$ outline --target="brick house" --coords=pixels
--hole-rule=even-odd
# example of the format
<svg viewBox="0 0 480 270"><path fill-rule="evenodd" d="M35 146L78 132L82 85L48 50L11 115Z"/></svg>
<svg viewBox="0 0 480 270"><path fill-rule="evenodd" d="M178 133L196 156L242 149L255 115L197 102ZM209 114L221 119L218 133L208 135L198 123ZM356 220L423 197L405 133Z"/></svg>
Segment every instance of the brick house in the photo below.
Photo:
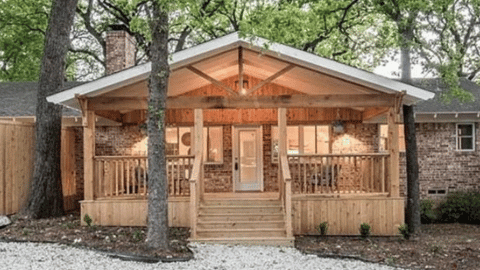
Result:
<svg viewBox="0 0 480 270"><path fill-rule="evenodd" d="M361 221L371 223L375 234L384 235L397 234L397 228L403 221L403 199L400 194L398 127L400 104L411 104L434 96L431 92L366 72L286 46L261 39L245 40L234 33L172 55L166 115L166 147L169 190L169 221L172 226L191 226L193 240L220 242L256 242L278 244L292 244L292 235L309 232L321 221L329 221L333 234L356 234ZM113 61L119 70L109 71L107 76L48 97L49 101L82 111L83 123L84 199L81 203L82 214L89 214L98 225L146 225L147 163L145 137L142 126L146 119L148 77L150 72L150 63L128 68L129 53L122 44L116 55L125 59ZM366 122L382 115L387 119L387 151L380 151L379 125ZM120 123L121 127L97 128L94 119L99 116Z"/></svg>
<svg viewBox="0 0 480 270"><path fill-rule="evenodd" d="M395 146L391 145L388 153L388 128L385 113L395 105L375 96L377 104L345 104L343 100L332 100L337 106L324 105L317 95L300 100L306 103L316 102L315 105L292 107L283 102L265 107L228 108L224 100L221 106L225 109L176 107L167 111L167 154L169 157L169 216L171 226L197 226L197 238L212 239L212 226L223 226L224 236L231 239L229 223L215 224L210 220L218 209L207 204L214 202L222 205L226 199L238 203L246 200L257 204L273 203L276 208L277 199L285 193L285 185L279 181L285 177L280 157L283 151L291 175L292 234L314 231L314 226L322 221L329 220L333 234L357 234L357 224L361 220L374 224L374 234L396 234L396 226L403 222L404 156L400 151L399 188L397 192L392 184L390 157ZM107 42L107 58L115 58L109 63L109 76L65 91L74 95L60 103L80 110L80 103L74 94L81 94L96 106L94 114L100 119L108 119L118 125L95 125L90 180L84 181L84 129L76 127L77 185L86 199L82 202L82 213L89 213L99 225L145 225L146 137L142 127L145 120L145 100L132 97L144 96L149 68L148 64L128 69L134 62L133 40L122 32L110 32ZM252 96L263 102L272 96L301 98L319 92L324 95L340 92L357 98L389 89L390 98L398 101L395 91L403 90L409 86L277 44L281 51L266 51L235 36L235 34L175 54L172 66L176 86L169 88L181 92L180 101L198 102L200 96L215 96L217 100L230 94L228 89L241 95L260 85ZM457 142L456 129L461 129L464 135L470 128L462 125L474 123L472 144L478 146L478 125L471 111L460 112L463 106L456 107L454 118L444 119L448 111L436 98L417 105L417 126L422 196L440 196L454 187L475 186L475 175L478 182L478 147L474 151L456 151ZM265 231L248 231L253 226L244 221L246 228L232 232L247 237L256 234L287 237L285 197L278 199L282 221L263 224ZM191 175L194 174L195 157L202 155L202 204L192 206ZM436 90L432 83L437 81L425 80L419 84L423 89ZM461 147L469 146L469 136L460 136ZM189 210L209 212L211 216L203 217ZM413 102L420 99L407 95L403 101ZM429 97L431 94L414 87L410 88ZM236 207L246 211L254 211L243 204ZM243 182L236 166L247 176ZM244 76L240 76L240 63L243 62ZM122 102L116 98L120 92L124 98ZM273 219L277 218L273 212L266 216ZM432 140L442 148L433 147ZM195 119L204 118L201 125ZM438 109L436 117L431 108ZM472 91L479 86L469 85ZM201 151L194 145L203 145ZM360 214L351 217L352 211ZM392 125L399 123L392 118Z"/></svg>

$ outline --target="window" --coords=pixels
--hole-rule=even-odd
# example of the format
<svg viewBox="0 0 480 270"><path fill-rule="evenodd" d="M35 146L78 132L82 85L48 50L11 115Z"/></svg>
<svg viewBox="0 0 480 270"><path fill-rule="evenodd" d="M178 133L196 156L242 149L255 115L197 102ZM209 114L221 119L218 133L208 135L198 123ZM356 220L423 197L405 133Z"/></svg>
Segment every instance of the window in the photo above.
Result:
<svg viewBox="0 0 480 270"><path fill-rule="evenodd" d="M326 154L330 152L330 128L326 125L310 125L308 126L287 126L287 154ZM272 126L271 134L272 142L272 162L274 163L278 162L278 140L279 138L277 126Z"/></svg>
<svg viewBox="0 0 480 270"><path fill-rule="evenodd" d="M474 124L457 124L456 128L457 132L456 131L457 137L457 150L462 151L473 151L475 142L474 137Z"/></svg>
<svg viewBox="0 0 480 270"><path fill-rule="evenodd" d="M166 127L166 155L194 155L193 148L193 127ZM204 162L207 164L219 164L223 163L223 127L203 127L203 148Z"/></svg>
<svg viewBox="0 0 480 270"><path fill-rule="evenodd" d="M388 141L388 125L380 125L379 132L379 150L382 151L387 151L388 149L387 143ZM405 152L405 142L404 129L404 125L398 125L399 140L398 141L399 146L399 151L401 152Z"/></svg>
<svg viewBox="0 0 480 270"><path fill-rule="evenodd" d="M203 141L204 149L203 148L204 161L206 163L215 164L219 164L223 163L223 127L203 127L203 137L204 143Z"/></svg>
<svg viewBox="0 0 480 270"><path fill-rule="evenodd" d="M192 148L192 127L167 127L166 130L166 155L193 155Z"/></svg>
<svg viewBox="0 0 480 270"><path fill-rule="evenodd" d="M446 195L446 190L444 189L429 189L428 191L428 195L438 195L442 196Z"/></svg>

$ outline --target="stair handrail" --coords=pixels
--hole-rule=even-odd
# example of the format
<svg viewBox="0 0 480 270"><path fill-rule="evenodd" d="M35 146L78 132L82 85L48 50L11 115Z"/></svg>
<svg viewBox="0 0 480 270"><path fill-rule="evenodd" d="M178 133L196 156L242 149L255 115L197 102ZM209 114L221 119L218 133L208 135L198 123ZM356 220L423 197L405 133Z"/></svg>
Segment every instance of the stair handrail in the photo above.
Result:
<svg viewBox="0 0 480 270"><path fill-rule="evenodd" d="M200 190L201 185L203 164L203 154L201 151L200 154L195 157L194 163L191 176L189 180L190 184L190 207L191 229L191 237L196 239L197 233L197 220L201 194L201 188Z"/></svg>
<svg viewBox="0 0 480 270"><path fill-rule="evenodd" d="M280 167L281 179L284 190L280 191L283 193L282 199L284 206L285 221L286 231L287 237L293 237L292 222L292 202L291 198L292 194L291 181L291 175L288 163L288 159L286 155L280 155Z"/></svg>

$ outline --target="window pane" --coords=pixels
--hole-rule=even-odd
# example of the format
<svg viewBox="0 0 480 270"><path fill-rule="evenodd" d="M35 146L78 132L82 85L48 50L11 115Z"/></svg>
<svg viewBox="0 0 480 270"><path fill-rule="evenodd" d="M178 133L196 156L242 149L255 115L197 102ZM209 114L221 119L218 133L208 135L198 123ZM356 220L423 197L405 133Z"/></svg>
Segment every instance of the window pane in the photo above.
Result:
<svg viewBox="0 0 480 270"><path fill-rule="evenodd" d="M329 139L330 141L329 134L329 126L323 125L319 126L317 126L317 153L320 154L328 154L329 152Z"/></svg>
<svg viewBox="0 0 480 270"><path fill-rule="evenodd" d="M299 130L298 126L287 126L287 154L299 154Z"/></svg>
<svg viewBox="0 0 480 270"><path fill-rule="evenodd" d="M463 136L472 136L473 134L473 125L469 125L471 124L467 125L458 125L458 135Z"/></svg>
<svg viewBox="0 0 480 270"><path fill-rule="evenodd" d="M464 150L473 150L473 138L469 137L471 138L465 137L467 138L459 138L459 144L460 142L459 149Z"/></svg>
<svg viewBox="0 0 480 270"><path fill-rule="evenodd" d="M386 151L387 149L388 131L388 126L386 125L380 125L379 138L380 139L379 144L379 150L382 151Z"/></svg>
<svg viewBox="0 0 480 270"><path fill-rule="evenodd" d="M279 140L278 131L278 127L276 126L272 126L271 128L271 132L272 150L272 162L274 163L278 162L279 145L278 140Z"/></svg>
<svg viewBox="0 0 480 270"><path fill-rule="evenodd" d="M174 128L166 128L166 147L165 152L166 150L166 155L178 155L178 136L177 131L178 133L178 128L176 127L172 127Z"/></svg>
<svg viewBox="0 0 480 270"><path fill-rule="evenodd" d="M304 137L304 154L315 154L315 126L305 126L303 127Z"/></svg>
<svg viewBox="0 0 480 270"><path fill-rule="evenodd" d="M179 130L179 136L180 140L179 149L179 155L192 155L193 153L191 149L192 143L192 137L191 128L189 127L180 127Z"/></svg>
<svg viewBox="0 0 480 270"><path fill-rule="evenodd" d="M205 162L214 163L221 163L223 158L223 127L205 127L203 130L203 143L204 145L203 154Z"/></svg>

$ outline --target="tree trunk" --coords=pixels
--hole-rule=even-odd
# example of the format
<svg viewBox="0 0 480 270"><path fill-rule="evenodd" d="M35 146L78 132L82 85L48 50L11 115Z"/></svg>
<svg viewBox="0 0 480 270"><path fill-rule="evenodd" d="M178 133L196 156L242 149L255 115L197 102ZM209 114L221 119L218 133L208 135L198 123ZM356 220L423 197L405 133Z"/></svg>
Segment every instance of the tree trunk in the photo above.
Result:
<svg viewBox="0 0 480 270"><path fill-rule="evenodd" d="M420 220L419 185L419 171L417 151L417 144L416 139L414 113L413 106L403 105L404 125L404 129L406 148L407 193L406 221L410 234L414 234L418 232L421 224ZM400 23L398 24L402 36L401 47L401 65L402 75L401 79L403 83L412 84L411 71L411 46L410 44L413 40L414 35L413 28L413 21L415 20L417 13L412 12L408 18L409 23L402 29Z"/></svg>
<svg viewBox="0 0 480 270"><path fill-rule="evenodd" d="M27 213L33 218L42 218L54 216L59 216L63 214L63 198L61 182L60 159L62 107L47 102L46 97L57 92L63 88L66 52L70 41L69 37L75 14L77 0L57 0L53 2L49 23L46 34L45 49L41 67L37 97L36 120L36 146L34 170L30 200L27 209Z"/></svg>
<svg viewBox="0 0 480 270"><path fill-rule="evenodd" d="M157 1L152 1L154 4L150 25L152 36L152 42L150 50L150 57L152 64L149 86L148 140L148 173L149 177L148 182L148 227L147 240L149 248L160 249L168 249L168 183L166 175L165 144L165 106L166 102L169 73L168 56L168 15L166 11L161 8Z"/></svg>
<svg viewBox="0 0 480 270"><path fill-rule="evenodd" d="M419 179L418 181L419 171L416 138L413 106L403 105L404 125L404 130L406 146L407 180L407 200L406 223L411 234L415 234L419 229L421 224L420 217L419 188Z"/></svg>

